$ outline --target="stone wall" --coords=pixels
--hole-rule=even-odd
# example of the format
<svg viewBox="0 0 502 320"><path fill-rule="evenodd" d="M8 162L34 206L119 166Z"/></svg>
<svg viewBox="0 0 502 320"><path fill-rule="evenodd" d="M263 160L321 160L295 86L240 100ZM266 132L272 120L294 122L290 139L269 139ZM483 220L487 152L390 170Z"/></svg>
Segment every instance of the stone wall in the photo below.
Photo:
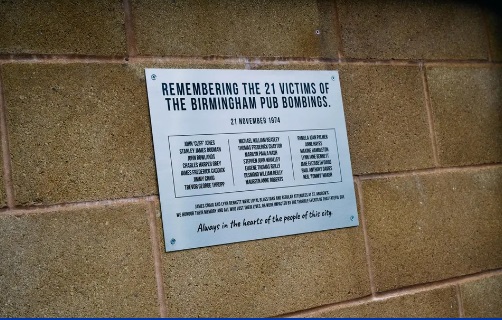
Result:
<svg viewBox="0 0 502 320"><path fill-rule="evenodd" d="M18 1L0 0L0 112L1 164L0 221L0 317L58 316L189 317L336 316L412 316L417 317L502 316L502 37L501 15L487 2L445 1L265 0L243 1L166 0ZM200 68L339 70L361 226L356 227L168 253L164 249L144 71L145 67Z"/></svg>

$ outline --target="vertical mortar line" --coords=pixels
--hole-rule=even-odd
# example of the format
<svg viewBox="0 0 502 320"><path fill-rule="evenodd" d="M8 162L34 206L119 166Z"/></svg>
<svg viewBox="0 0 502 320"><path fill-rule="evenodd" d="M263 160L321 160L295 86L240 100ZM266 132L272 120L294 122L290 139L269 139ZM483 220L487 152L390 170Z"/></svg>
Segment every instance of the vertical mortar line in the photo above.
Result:
<svg viewBox="0 0 502 320"><path fill-rule="evenodd" d="M434 121L432 113L432 104L430 96L429 88L427 79L426 68L422 60L419 64L419 68L421 73L422 80L424 93L425 107L426 109L429 128L431 143L434 163L435 167L439 167L438 151L434 125Z"/></svg>
<svg viewBox="0 0 502 320"><path fill-rule="evenodd" d="M6 108L5 103L2 82L2 69L0 66L0 126L1 144L2 152L4 183L4 190L5 190L7 206L10 208L15 208L15 203L14 194L12 180L12 174L9 143L8 137L7 118Z"/></svg>
<svg viewBox="0 0 502 320"><path fill-rule="evenodd" d="M373 268L371 260L371 255L369 241L368 233L367 232L366 221L364 213L364 207L363 194L361 182L359 176L355 176L354 181L356 185L359 202L359 208L360 212L359 212L363 233L365 248L368 271L371 293L372 297L376 297L376 288L374 279Z"/></svg>
<svg viewBox="0 0 502 320"><path fill-rule="evenodd" d="M344 58L343 44L341 32L342 30L341 24L339 16L339 2L338 0L334 0L334 8L335 6L334 15L334 20L336 37L338 44L338 59L339 61Z"/></svg>
<svg viewBox="0 0 502 320"><path fill-rule="evenodd" d="M252 66L248 59L246 59L245 62L245 70L251 70L252 68Z"/></svg>
<svg viewBox="0 0 502 320"><path fill-rule="evenodd" d="M491 62L492 62L492 46L490 34L491 34L491 29L489 24L489 20L487 10L487 8L483 7L482 14L483 21L485 29L485 31L487 39L488 61Z"/></svg>
<svg viewBox="0 0 502 320"><path fill-rule="evenodd" d="M134 32L133 23L132 11L131 9L130 0L123 0L124 18L125 29L126 37L126 41L127 53L128 57L133 57L137 55L137 46Z"/></svg>
<svg viewBox="0 0 502 320"><path fill-rule="evenodd" d="M455 287L456 295L458 303L459 315L460 318L464 318L465 317L464 312L462 297L461 289L459 284L456 284Z"/></svg>
<svg viewBox="0 0 502 320"><path fill-rule="evenodd" d="M148 216L150 231L150 236L152 244L152 252L154 260L154 266L157 289L157 295L158 299L160 316L163 317L167 317L167 308L165 302L164 286L162 274L161 251L159 244L160 238L157 232L157 226L155 214L155 206L154 202L149 201L148 204Z"/></svg>

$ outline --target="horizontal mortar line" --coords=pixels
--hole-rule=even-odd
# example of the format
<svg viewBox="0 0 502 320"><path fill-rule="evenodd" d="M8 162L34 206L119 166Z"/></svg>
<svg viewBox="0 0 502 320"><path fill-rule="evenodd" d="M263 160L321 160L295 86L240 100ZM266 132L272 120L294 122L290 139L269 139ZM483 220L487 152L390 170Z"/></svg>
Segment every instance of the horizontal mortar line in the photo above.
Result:
<svg viewBox="0 0 502 320"><path fill-rule="evenodd" d="M299 57L248 57L249 62L253 64L271 64L275 65L276 64L281 65L290 63L295 64L310 63L333 64L339 63L339 58L331 58Z"/></svg>
<svg viewBox="0 0 502 320"><path fill-rule="evenodd" d="M422 61L424 65L424 66L428 67L429 66L438 66L459 67L498 67L502 66L502 62L484 61L474 62L476 61L451 61L447 62L435 61Z"/></svg>
<svg viewBox="0 0 502 320"><path fill-rule="evenodd" d="M454 167L443 167L433 168L417 169L400 171L383 173L359 174L353 175L359 177L362 181L366 180L391 178L404 177L415 175L423 175L436 173L440 173L457 172L473 170L482 169L497 168L502 167L502 163L494 163L490 164L485 164L469 165Z"/></svg>
<svg viewBox="0 0 502 320"><path fill-rule="evenodd" d="M240 63L259 64L263 63L268 64L276 64L280 65L310 63L320 63L324 64L331 63L337 63L339 59L333 59L290 57L283 58L279 57L262 57L254 58L210 55L212 56L131 56L97 56L75 55L51 55L47 54L21 55L4 55L0 54L0 64L11 63L103 63L125 63L129 62L140 63L176 63L180 62L184 63L188 62L193 63L213 63L218 62L223 63L236 64Z"/></svg>
<svg viewBox="0 0 502 320"><path fill-rule="evenodd" d="M340 65L380 65L403 66L417 66L420 64L420 60L410 59L411 60L401 59L362 59L346 58L342 58L339 62Z"/></svg>
<svg viewBox="0 0 502 320"><path fill-rule="evenodd" d="M31 54L19 54L21 55L14 54L10 55L6 54L0 54L0 64L11 63L80 63L126 63L129 57L125 56L109 56L89 55L67 54Z"/></svg>
<svg viewBox="0 0 502 320"><path fill-rule="evenodd" d="M502 276L502 268L498 268L498 269L489 270L467 275L457 277L451 279L457 279L456 284L461 285L459 284L464 284L475 281L481 280L492 277L497 276Z"/></svg>
<svg viewBox="0 0 502 320"><path fill-rule="evenodd" d="M417 284L404 287L383 292L377 293L375 297L375 301L380 301L402 296L407 295L428 291L450 287L487 278L494 276L502 275L502 268L497 269L489 270L466 275L458 276L442 280L434 281L433 282Z"/></svg>
<svg viewBox="0 0 502 320"><path fill-rule="evenodd" d="M130 57L129 62L135 63L138 62L152 62L165 63L188 62L195 64L198 63L216 63L214 62L236 64L241 63L246 65L258 65L262 64L269 65L285 65L292 64L290 65L313 64L334 64L338 63L338 59L324 58L285 57L247 57L239 56L241 57L223 56L212 55L210 56L165 56L161 57L157 56L140 56Z"/></svg>
<svg viewBox="0 0 502 320"><path fill-rule="evenodd" d="M322 312L335 310L343 308L356 306L370 302L374 300L374 297L370 296L359 297L354 299L339 302L332 304L315 307L309 309L287 313L273 317L276 318L300 318L312 316L315 316L317 313Z"/></svg>
<svg viewBox="0 0 502 320"><path fill-rule="evenodd" d="M127 198L112 199L104 200L88 201L46 205L18 206L13 208L4 208L0 209L0 215L19 215L30 214L45 213L55 211L71 211L86 208L94 208L98 207L128 204L133 203L141 203L156 202L158 195L153 195L149 196L143 196Z"/></svg>
<svg viewBox="0 0 502 320"><path fill-rule="evenodd" d="M344 58L340 60L340 64L357 65L409 65L420 66L421 64L425 64L433 66L489 66L502 65L502 63L496 63L486 60L480 60L476 59L470 60L438 59L362 59L348 58Z"/></svg>
<svg viewBox="0 0 502 320"><path fill-rule="evenodd" d="M211 56L203 57L181 56L171 56L167 57L159 56L133 56L129 57L125 56L98 56L76 55L52 55L48 54L20 55L10 55L0 54L0 64L13 63L97 63L125 63L133 61L137 63L142 62L153 63L151 62L164 63L188 62L197 63L223 62L228 63L240 63L244 64L248 62L248 59L244 57L227 57Z"/></svg>
<svg viewBox="0 0 502 320"><path fill-rule="evenodd" d="M444 60L438 59L434 60L420 59L380 59L332 58L316 58L294 57L239 57L211 55L212 56L142 56L130 57L130 61L152 62L167 62L188 61L192 62L199 61L207 61L214 62L218 61L229 62L245 62L251 64L281 65L309 63L351 65L389 65L418 66L425 63L429 65L442 65L481 66L502 65L502 63L496 63L485 60Z"/></svg>
<svg viewBox="0 0 502 320"><path fill-rule="evenodd" d="M486 60L423 59L387 59L333 58L316 58L294 57L256 57L208 55L209 56L185 56L181 55L165 56L156 56L140 55L128 57L126 55L119 56L82 55L76 54L0 54L0 64L7 63L78 63L82 62L89 63L116 63L139 62L180 62L203 63L212 62L235 63L263 64L267 65L308 64L312 63L327 64L354 65L384 65L407 66L418 66L421 64L428 66L488 66L497 67L502 66L502 62L493 62Z"/></svg>
<svg viewBox="0 0 502 320"><path fill-rule="evenodd" d="M276 316L277 317L284 317L288 318L314 316L321 312L328 312L350 307L361 305L371 302L381 302L390 299L408 295L411 295L423 292L446 288L495 276L502 276L502 268L499 269L489 270L467 275L460 276L442 280L426 283L413 285L378 293L374 296L366 296L317 307Z"/></svg>
<svg viewBox="0 0 502 320"><path fill-rule="evenodd" d="M162 57L156 56L135 56L129 58L129 63L189 63L196 64L198 63L205 64L217 62L217 61L232 64L244 64L248 63L248 59L244 57L220 57L216 56L204 57L177 56Z"/></svg>

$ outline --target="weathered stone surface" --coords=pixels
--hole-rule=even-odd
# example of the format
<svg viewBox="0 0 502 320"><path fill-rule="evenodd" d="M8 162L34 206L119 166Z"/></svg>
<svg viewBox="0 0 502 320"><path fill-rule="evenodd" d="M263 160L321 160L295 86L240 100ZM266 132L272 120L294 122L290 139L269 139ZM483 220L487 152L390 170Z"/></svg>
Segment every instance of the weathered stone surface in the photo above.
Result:
<svg viewBox="0 0 502 320"><path fill-rule="evenodd" d="M447 172L439 174L424 174L384 179L368 180L363 182L364 213L366 218L375 285L379 292L420 283L425 283L502 267L502 167L494 168Z"/></svg>
<svg viewBox="0 0 502 320"><path fill-rule="evenodd" d="M84 3L73 0L52 0L42 1L16 0L16 1L0 1L0 53L29 54L72 54L95 55L126 55L126 46L124 22L124 14L121 1L115 0L89 0Z"/></svg>
<svg viewBox="0 0 502 320"><path fill-rule="evenodd" d="M163 254L163 262L166 303L170 317L255 317L276 315L368 295L369 291L369 283L362 230L358 227L261 240L189 250Z"/></svg>
<svg viewBox="0 0 502 320"><path fill-rule="evenodd" d="M427 76L430 92L434 121L434 125L438 148L439 161L442 166L452 166L502 162L502 68L498 67L489 68L483 67L476 68L472 67L428 67Z"/></svg>
<svg viewBox="0 0 502 320"><path fill-rule="evenodd" d="M12 164L12 171L15 194L17 204L52 203L83 201L149 195L157 192L148 106L144 81L127 66L115 64L13 64L2 66Z"/></svg>
<svg viewBox="0 0 502 320"><path fill-rule="evenodd" d="M502 317L502 275L497 276L471 282L465 283L461 285L461 293L464 310L464 315L467 317L484 318L498 318Z"/></svg>
<svg viewBox="0 0 502 320"><path fill-rule="evenodd" d="M489 33L489 37L491 53L492 60L498 62L502 61L502 12L499 6L496 2L492 2L490 7L489 5L484 9L487 11L488 19Z"/></svg>
<svg viewBox="0 0 502 320"><path fill-rule="evenodd" d="M455 290L451 287L450 288L440 289L395 297L379 301L373 301L350 307L342 308L330 311L321 312L313 314L313 317L346 318L427 318L455 318L459 316L457 299Z"/></svg>
<svg viewBox="0 0 502 320"><path fill-rule="evenodd" d="M4 207L7 206L6 193L4 180L3 165L3 159L0 159L0 207ZM0 148L0 152L2 152L1 147ZM0 138L2 138L1 136L0 134Z"/></svg>
<svg viewBox="0 0 502 320"><path fill-rule="evenodd" d="M343 49L346 57L368 59L488 59L488 45L485 27L481 8L477 7L475 3L454 1L400 1L396 0L374 1L341 0L338 5L340 18Z"/></svg>
<svg viewBox="0 0 502 320"><path fill-rule="evenodd" d="M303 0L299 1L263 0L248 2L238 2L227 0L214 1L194 0L186 1L134 0L132 3L134 19L134 27L137 40L138 52L143 55L207 56L211 55L224 56L258 56L337 57L336 37L332 20L335 8L333 4L326 1Z"/></svg>
<svg viewBox="0 0 502 320"><path fill-rule="evenodd" d="M421 75L418 67L388 66L341 66L340 71L340 78L349 142L353 174L400 171L432 167L433 163L432 146L426 112Z"/></svg>
<svg viewBox="0 0 502 320"><path fill-rule="evenodd" d="M74 211L57 211L17 216L0 214L0 317L152 317L159 316L151 244L145 205L131 205L113 207L78 209Z"/></svg>

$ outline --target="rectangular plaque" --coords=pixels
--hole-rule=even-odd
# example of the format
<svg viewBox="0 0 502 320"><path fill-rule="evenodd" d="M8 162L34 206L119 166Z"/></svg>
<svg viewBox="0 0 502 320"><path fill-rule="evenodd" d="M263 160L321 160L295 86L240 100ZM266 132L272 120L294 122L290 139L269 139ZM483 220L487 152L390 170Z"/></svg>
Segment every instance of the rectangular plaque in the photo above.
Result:
<svg viewBox="0 0 502 320"><path fill-rule="evenodd" d="M172 251L354 226L359 225L338 71L278 71L232 70L145 69L166 250Z"/></svg>

